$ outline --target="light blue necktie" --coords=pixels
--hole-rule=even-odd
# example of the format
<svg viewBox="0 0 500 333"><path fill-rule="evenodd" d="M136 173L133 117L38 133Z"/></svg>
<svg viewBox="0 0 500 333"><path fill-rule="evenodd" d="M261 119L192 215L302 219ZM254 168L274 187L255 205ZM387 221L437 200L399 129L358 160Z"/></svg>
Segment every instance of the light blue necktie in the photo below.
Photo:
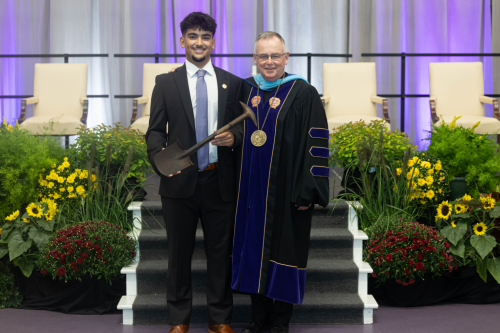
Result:
<svg viewBox="0 0 500 333"><path fill-rule="evenodd" d="M198 77L196 87L196 137L198 143L208 136L208 96L206 83L204 78L206 71L201 69L197 71ZM209 162L209 145L205 145L205 146L199 149L197 153L198 159L198 169L203 170L208 166Z"/></svg>

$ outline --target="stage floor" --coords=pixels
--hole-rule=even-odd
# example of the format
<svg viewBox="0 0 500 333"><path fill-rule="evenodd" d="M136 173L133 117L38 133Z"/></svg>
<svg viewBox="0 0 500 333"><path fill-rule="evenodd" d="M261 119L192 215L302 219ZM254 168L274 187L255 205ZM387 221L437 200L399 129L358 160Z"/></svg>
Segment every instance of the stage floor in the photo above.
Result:
<svg viewBox="0 0 500 333"><path fill-rule="evenodd" d="M500 310L500 304L480 305L458 304L446 304L442 305L412 308L397 308L382 306L374 312L374 325L291 325L290 333L322 333L331 332L354 333L420 333L424 332L433 333L467 333L471 332L480 333L498 332L498 314ZM78 333L82 332L105 333L145 333L168 332L169 326L164 325L152 326L122 326L122 314L100 315L66 315L61 313L38 310L1 309L0 314L1 332L8 332L37 333L41 332L62 333ZM190 332L195 333L207 332L207 325L196 325L191 327ZM239 333L244 325L236 324L232 327Z"/></svg>

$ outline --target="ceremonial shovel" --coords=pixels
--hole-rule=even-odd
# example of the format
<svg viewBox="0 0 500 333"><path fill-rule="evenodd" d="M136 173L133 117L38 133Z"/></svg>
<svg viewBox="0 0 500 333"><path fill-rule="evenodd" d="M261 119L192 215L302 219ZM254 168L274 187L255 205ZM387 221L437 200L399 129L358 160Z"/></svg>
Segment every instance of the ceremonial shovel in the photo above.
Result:
<svg viewBox="0 0 500 333"><path fill-rule="evenodd" d="M194 153L202 147L210 142L218 135L227 131L235 125L249 117L256 127L258 127L254 112L244 103L240 102L244 110L244 113L220 129L198 143L186 151L180 145L178 140L173 144L167 147L155 155L154 159L156 166L161 173L166 176L173 175L186 168L193 165L189 156Z"/></svg>

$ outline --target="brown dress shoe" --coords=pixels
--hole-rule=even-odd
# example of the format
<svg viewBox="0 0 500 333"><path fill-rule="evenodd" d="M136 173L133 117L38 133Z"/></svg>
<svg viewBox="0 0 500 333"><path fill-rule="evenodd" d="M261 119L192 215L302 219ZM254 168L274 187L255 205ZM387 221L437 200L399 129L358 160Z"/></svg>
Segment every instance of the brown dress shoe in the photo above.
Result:
<svg viewBox="0 0 500 333"><path fill-rule="evenodd" d="M169 333L189 333L189 325L173 325L170 330Z"/></svg>
<svg viewBox="0 0 500 333"><path fill-rule="evenodd" d="M211 333L236 333L230 326L229 324L219 324L217 325L209 325L208 332Z"/></svg>

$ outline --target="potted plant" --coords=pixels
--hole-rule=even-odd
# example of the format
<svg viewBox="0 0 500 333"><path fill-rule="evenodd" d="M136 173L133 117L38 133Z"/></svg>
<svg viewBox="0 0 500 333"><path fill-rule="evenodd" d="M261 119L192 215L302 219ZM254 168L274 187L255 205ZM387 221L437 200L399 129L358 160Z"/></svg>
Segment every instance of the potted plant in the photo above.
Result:
<svg viewBox="0 0 500 333"><path fill-rule="evenodd" d="M461 117L455 117L453 121L448 125L443 122L439 126L433 125L428 139L430 142L427 152L432 155L437 157L446 167L451 178L450 186L451 188L451 201L462 197L467 191L477 197L481 193L489 193L494 190L499 182L498 170L500 170L500 156L496 153L497 145L488 139L487 135L475 134L474 129L478 126L479 122L471 128L465 128L461 126L456 126L454 122Z"/></svg>
<svg viewBox="0 0 500 333"><path fill-rule="evenodd" d="M361 143L371 141L378 141L377 149L380 149L383 153L387 160L392 161L403 158L405 152L409 149L414 149L405 133L399 132L398 130L391 132L387 127L385 121L379 120L366 123L364 121L354 122L350 122L334 129L330 137L329 147L330 151L329 164L333 167L338 166L344 168L344 175L342 179L342 186L350 192L359 193L359 188L353 178L360 178L358 148Z"/></svg>
<svg viewBox="0 0 500 333"><path fill-rule="evenodd" d="M122 127L118 122L113 127L102 124L91 129L83 127L79 130L77 139L71 150L72 155L71 158L79 168L89 169L89 164L93 165L92 172L97 175L112 178L125 168L125 161L131 156L131 162L128 167L125 187L134 188L137 193L137 186L144 187L145 176L146 172L150 167L150 163L147 154L146 143L143 134L136 130ZM136 196L135 200L143 200ZM145 191L143 191L142 199L145 195Z"/></svg>
<svg viewBox="0 0 500 333"><path fill-rule="evenodd" d="M474 198L466 194L460 199L452 202L444 201L438 206L436 216L437 226L440 232L451 244L450 249L461 266L476 266L477 273L486 283L488 271L499 284L500 282L500 259L498 249L498 244L495 238L492 234L500 229L497 225L496 221L500 216L500 203L495 200L491 195L482 195Z"/></svg>
<svg viewBox="0 0 500 333"><path fill-rule="evenodd" d="M38 199L39 192L37 186L40 171L44 168L48 168L62 158L65 149L53 138L49 136L45 137L36 136L27 130L21 129L17 126L9 125L5 120L0 125L0 227L2 227L5 217L15 211L23 211L27 204Z"/></svg>

